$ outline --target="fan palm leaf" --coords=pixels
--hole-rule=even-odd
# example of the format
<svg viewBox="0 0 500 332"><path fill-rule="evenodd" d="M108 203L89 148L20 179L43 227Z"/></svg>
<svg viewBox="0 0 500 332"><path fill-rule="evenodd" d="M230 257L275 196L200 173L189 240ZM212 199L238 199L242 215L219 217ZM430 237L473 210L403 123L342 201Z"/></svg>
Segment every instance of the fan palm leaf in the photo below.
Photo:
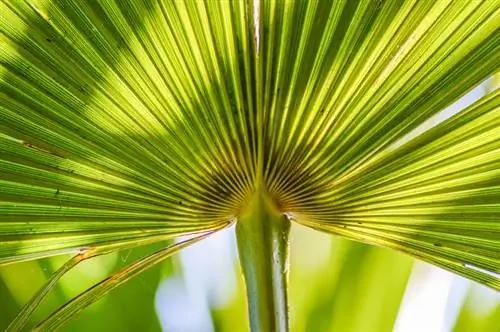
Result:
<svg viewBox="0 0 500 332"><path fill-rule="evenodd" d="M127 248L176 237L216 231L236 222L242 263L247 280L253 329L287 329L286 270L289 220L336 235L401 251L496 289L500 289L500 92L495 90L471 106L421 134L415 134L421 124L498 71L500 3L496 1L248 1L149 1L119 0L88 1L4 0L0 4L0 265L70 252L78 257ZM93 288L52 317L56 328L60 317L68 317L100 293ZM24 313L32 311L59 275L55 276ZM141 270L140 262L121 274L125 279Z"/></svg>

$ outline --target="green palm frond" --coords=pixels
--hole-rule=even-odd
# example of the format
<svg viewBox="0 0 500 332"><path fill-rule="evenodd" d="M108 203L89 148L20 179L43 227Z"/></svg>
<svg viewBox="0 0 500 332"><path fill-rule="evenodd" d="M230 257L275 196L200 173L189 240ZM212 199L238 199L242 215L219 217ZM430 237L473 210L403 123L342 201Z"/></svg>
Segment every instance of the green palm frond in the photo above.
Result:
<svg viewBox="0 0 500 332"><path fill-rule="evenodd" d="M364 169L360 168L335 184L335 188L323 199L330 202L322 211L305 211L300 218L310 226L365 241L400 250L496 288L500 288L499 279L483 270L499 273L500 246L499 237L498 209L500 152L499 109L500 95L498 90L471 107L396 149L390 150Z"/></svg>
<svg viewBox="0 0 500 332"><path fill-rule="evenodd" d="M500 47L495 18L499 17L497 2L438 2L408 1L398 5L370 2L346 2L342 5L322 2L267 3L262 12L262 57L267 60L263 72L266 123L269 190L282 201L283 210L293 215L296 220L310 226L371 243L398 249L496 288L500 287L499 278L491 274L500 272L498 220L500 148L500 97L497 91L453 118L399 147L400 140L413 129L499 69L496 56Z"/></svg>
<svg viewBox="0 0 500 332"><path fill-rule="evenodd" d="M220 224L228 224L234 213L231 209L242 196L251 176L240 171L243 156L229 155L227 124L245 123L243 108L234 115L228 108L228 97L210 91L217 87L226 92L233 90L239 107L245 107L239 81L247 74L239 73L238 50L250 54L246 21L250 19L244 4L164 2L154 4L150 2L46 2L46 9L24 1L2 2L1 94L1 188L0 261L13 261L57 253L80 250L84 247L129 241L143 237L186 234L219 228ZM219 178L241 181L236 198L220 183ZM212 52L227 44L230 51L224 54L227 77L217 63L217 55ZM234 27L216 25L228 19ZM206 37L208 27L213 27L213 38ZM199 41L207 44L194 47ZM211 109L228 112L207 112ZM228 174L223 169L236 170ZM213 13L208 21L207 11Z"/></svg>
<svg viewBox="0 0 500 332"><path fill-rule="evenodd" d="M393 248L500 290L500 92L496 90L456 115L411 139L409 135L428 118L436 114L498 71L500 2L494 1L49 1L5 0L0 3L0 265L64 253L91 253L93 250L116 250L190 234L212 232L238 221L240 238L262 243L263 250L272 253L276 234L261 220L250 227L257 218L286 221L285 217L310 227L383 247ZM260 213L249 211L256 206L263 207ZM270 270L258 272L273 279ZM281 236L286 248L287 235Z"/></svg>

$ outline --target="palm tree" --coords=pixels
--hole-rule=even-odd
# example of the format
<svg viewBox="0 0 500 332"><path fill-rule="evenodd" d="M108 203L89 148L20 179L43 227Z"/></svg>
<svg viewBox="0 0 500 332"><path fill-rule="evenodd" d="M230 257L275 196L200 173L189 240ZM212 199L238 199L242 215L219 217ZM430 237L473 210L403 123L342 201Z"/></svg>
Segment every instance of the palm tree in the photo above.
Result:
<svg viewBox="0 0 500 332"><path fill-rule="evenodd" d="M163 1L159 0L55 1L8 0L0 2L0 265L66 253L74 254L22 310L9 329L20 329L61 276L81 262L95 256L188 235L192 238L166 247L139 260L79 295L39 324L40 330L57 328L81 310L127 280L187 246L235 223L238 246L247 289L252 331L288 331L287 287L289 223L293 222L362 242L398 250L496 289L500 289L499 222L500 180L500 96L498 89L442 123L418 135L412 134L419 125L493 74L499 68L499 1L265 1Z"/></svg>

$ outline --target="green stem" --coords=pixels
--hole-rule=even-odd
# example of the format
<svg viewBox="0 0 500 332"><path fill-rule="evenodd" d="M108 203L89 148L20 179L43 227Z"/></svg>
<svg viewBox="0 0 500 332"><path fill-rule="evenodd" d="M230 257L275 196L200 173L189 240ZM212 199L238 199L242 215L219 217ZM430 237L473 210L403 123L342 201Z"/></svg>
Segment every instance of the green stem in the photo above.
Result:
<svg viewBox="0 0 500 332"><path fill-rule="evenodd" d="M288 312L288 259L290 223L286 216L279 212L268 197L262 193L257 192L246 210L238 219L236 227L236 233L239 253L247 290L251 331L255 332L260 331L264 332L289 331Z"/></svg>

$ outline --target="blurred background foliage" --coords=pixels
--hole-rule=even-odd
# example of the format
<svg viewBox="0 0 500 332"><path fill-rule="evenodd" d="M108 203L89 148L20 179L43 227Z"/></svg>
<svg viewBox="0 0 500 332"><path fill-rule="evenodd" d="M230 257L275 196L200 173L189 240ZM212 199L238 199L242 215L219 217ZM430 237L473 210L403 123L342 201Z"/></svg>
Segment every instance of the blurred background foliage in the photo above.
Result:
<svg viewBox="0 0 500 332"><path fill-rule="evenodd" d="M292 236L290 284L292 331L458 331L463 332L500 331L500 293L394 251L361 244L294 225ZM238 266L233 229L228 229L186 249L179 254L135 278L90 307L65 327L62 331L248 331L248 321L243 280ZM21 305L28 300L68 256L57 257L8 265L0 267L0 330L4 329L15 316ZM83 263L63 277L56 288L41 305L33 319L39 321L58 306L114 271L161 247L164 243L94 258Z"/></svg>

